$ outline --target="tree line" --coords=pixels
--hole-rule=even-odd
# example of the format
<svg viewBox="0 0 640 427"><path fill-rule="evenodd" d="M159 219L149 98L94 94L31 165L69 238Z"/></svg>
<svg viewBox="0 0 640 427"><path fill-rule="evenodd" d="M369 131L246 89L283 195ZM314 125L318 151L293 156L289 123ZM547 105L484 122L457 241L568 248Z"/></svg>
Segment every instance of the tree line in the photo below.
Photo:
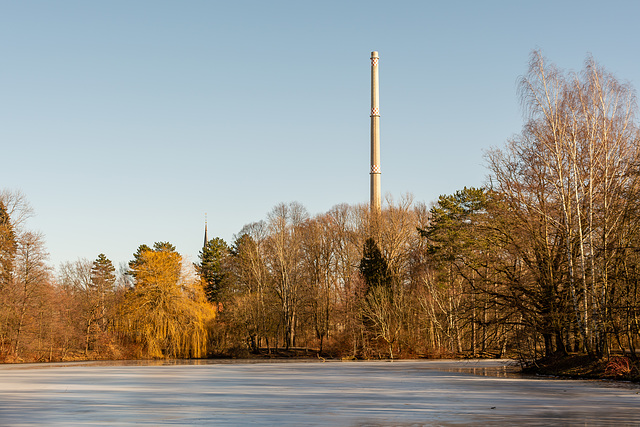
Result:
<svg viewBox="0 0 640 427"><path fill-rule="evenodd" d="M117 272L106 256L64 264L56 273L48 267L42 236L25 230L24 223L30 212L22 194L5 191L0 194L0 358L7 361L82 358L242 356L296 349L325 356L348 358L475 356L517 356L528 359L574 352L587 354L595 359L622 352L635 359L640 340L640 246L639 139L635 91L588 57L581 72L562 72L536 51L518 87L526 119L521 133L485 154L489 177L484 187L469 187L441 197L430 206L414 202L409 194L396 201L388 197L382 212L371 212L368 205L338 205L325 213L311 216L300 203L283 203L274 207L264 219L247 225L228 243L217 237L206 242L195 264L187 263L169 241L140 246L125 270Z"/></svg>

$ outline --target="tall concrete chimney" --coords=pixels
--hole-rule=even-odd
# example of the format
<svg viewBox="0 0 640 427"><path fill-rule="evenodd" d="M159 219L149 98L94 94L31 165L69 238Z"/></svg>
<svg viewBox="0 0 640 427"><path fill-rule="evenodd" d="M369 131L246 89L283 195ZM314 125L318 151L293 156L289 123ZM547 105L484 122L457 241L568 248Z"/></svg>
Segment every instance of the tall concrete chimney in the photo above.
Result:
<svg viewBox="0 0 640 427"><path fill-rule="evenodd" d="M379 102L379 82L378 65L379 59L377 50L371 53L371 148L371 160L370 183L370 208L372 213L376 213L380 212L381 206L381 180L380 157L380 142L379 123L380 119Z"/></svg>

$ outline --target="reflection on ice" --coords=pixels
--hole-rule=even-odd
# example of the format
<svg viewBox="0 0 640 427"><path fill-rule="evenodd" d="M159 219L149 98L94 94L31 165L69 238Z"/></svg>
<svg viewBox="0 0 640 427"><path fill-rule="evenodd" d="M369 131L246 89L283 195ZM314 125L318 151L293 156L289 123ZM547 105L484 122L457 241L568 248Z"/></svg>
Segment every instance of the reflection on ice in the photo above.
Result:
<svg viewBox="0 0 640 427"><path fill-rule="evenodd" d="M610 387L606 382L539 379L523 378L514 373L515 369L508 361L423 361L310 363L305 361L234 363L227 361L157 361L151 362L98 362L43 365L0 365L0 425L120 425L143 424L205 425L274 424L305 425L396 425L576 424L587 425L640 423L640 390L636 387Z"/></svg>

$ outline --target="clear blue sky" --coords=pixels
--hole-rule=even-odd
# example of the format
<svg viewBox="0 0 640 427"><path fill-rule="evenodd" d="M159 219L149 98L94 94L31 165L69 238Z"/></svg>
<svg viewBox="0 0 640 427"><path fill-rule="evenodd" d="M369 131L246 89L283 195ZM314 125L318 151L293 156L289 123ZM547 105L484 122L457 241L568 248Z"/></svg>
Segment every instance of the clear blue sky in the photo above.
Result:
<svg viewBox="0 0 640 427"><path fill-rule="evenodd" d="M229 242L245 223L261 220L279 202L299 201L313 214L325 212L338 203L354 204L368 202L369 166L370 51L380 53L381 155L383 193L398 197L409 192L426 204L466 186L481 186L486 178L483 150L500 145L520 130L523 122L516 91L517 78L525 72L531 50L538 48L560 68L579 70L588 52L620 79L640 86L640 1L187 1L24 1L0 1L0 187L23 191L36 212L28 227L44 232L52 264L105 254L117 264L128 261L139 244L169 240L194 261L202 244L204 214L208 212L210 237L220 236Z"/></svg>

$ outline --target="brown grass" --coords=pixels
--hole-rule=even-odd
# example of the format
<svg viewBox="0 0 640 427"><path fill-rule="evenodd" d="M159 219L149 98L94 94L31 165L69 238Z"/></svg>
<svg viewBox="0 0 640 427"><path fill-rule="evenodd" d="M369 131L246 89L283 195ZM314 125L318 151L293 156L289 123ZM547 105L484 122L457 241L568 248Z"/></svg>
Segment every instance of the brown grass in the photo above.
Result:
<svg viewBox="0 0 640 427"><path fill-rule="evenodd" d="M623 380L636 382L640 382L640 368L637 363L626 357L622 356L615 356L608 359L595 359L587 355L575 354L565 356L556 356L539 360L527 367L522 369L524 373L543 375L548 375L572 378L597 379L606 379Z"/></svg>

